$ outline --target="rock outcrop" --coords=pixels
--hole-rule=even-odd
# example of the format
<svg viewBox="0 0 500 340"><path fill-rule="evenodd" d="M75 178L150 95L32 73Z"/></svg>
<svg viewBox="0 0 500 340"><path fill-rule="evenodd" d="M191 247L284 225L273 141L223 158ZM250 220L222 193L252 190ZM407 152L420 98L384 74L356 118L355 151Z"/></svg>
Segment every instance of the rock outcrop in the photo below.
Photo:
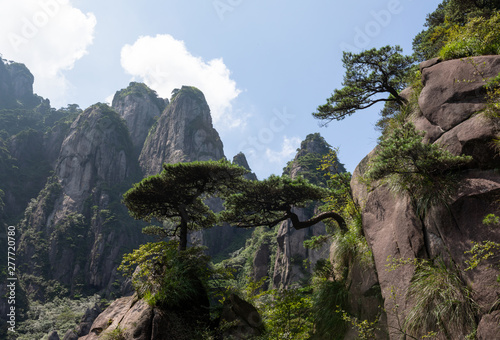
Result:
<svg viewBox="0 0 500 340"><path fill-rule="evenodd" d="M473 242L491 241L500 242L500 233L497 228L489 228L482 223L484 217L491 213L498 213L498 200L500 196L500 176L498 172L500 157L491 145L493 139L498 138L499 128L498 119L487 118L479 112L485 105L484 80L500 73L500 56L487 56L441 62L436 60L422 65L422 76L424 87L419 97L420 110L414 119L415 125L426 133L426 142L440 145L456 155L463 154L473 156L473 162L463 170L457 183L458 190L446 206L435 206L429 209L424 218L417 214L409 199L391 192L388 186L378 183L368 190L361 180L376 149L361 162L356 169L351 184L356 200L363 206L363 229L374 256L379 281L385 302L391 339L400 339L402 326L397 322L404 319L413 305L406 297L415 269L411 264L402 265L393 270L388 270L389 258L408 260L409 264L414 259L431 259L441 256L448 263L453 263L459 271L461 280L473 290L473 296L479 307L476 317L479 321L478 338L487 338L485 334L499 334L500 327L491 321L498 318L497 311L491 311L500 293L500 287L496 281L498 272L491 267L492 263L487 261L474 270L464 271L467 266L465 262L470 256L464 253L471 248ZM451 334L452 338L462 338L465 334Z"/></svg>
<svg viewBox="0 0 500 340"><path fill-rule="evenodd" d="M40 103L43 99L33 94L33 89L34 77L27 67L23 64L13 62L9 62L0 58L0 108L9 108L26 107L31 108Z"/></svg>
<svg viewBox="0 0 500 340"><path fill-rule="evenodd" d="M39 299L49 298L53 294L62 294L67 288L71 294L102 290L111 290L116 277L116 269L125 250L137 247L144 238L140 233L140 227L128 215L125 208L120 204L121 194L137 179L138 167L132 156L132 146L126 126L115 111L102 103L91 107L82 113L73 123L62 145L54 176L49 179L45 187L27 209L19 230L22 234L19 244L19 257L28 293ZM54 283L61 291L52 291ZM37 282L44 282L43 288Z"/></svg>
<svg viewBox="0 0 500 340"><path fill-rule="evenodd" d="M303 243L312 237L326 234L325 225L321 223L309 228L298 230L293 228L291 222L287 220L281 223L278 230L277 241L278 247L274 267L273 286L277 288L289 288L294 284L298 284L301 280L312 274L312 269L315 263L320 259L329 259L329 248L327 244L323 248L315 250L305 248ZM318 185L325 185L326 181L322 173L317 170L321 162L323 156L329 153L330 147L320 135L316 133L307 136L303 142L295 157L284 170L284 175L289 175L292 179L301 176ZM298 208L295 212L301 221L312 217L317 212L315 206L309 209L303 208ZM310 264L306 266L304 263L305 259ZM341 165L340 171L345 171Z"/></svg>
<svg viewBox="0 0 500 340"><path fill-rule="evenodd" d="M236 165L238 165L248 170L249 171L251 171L251 169L244 154L244 153L241 152L239 153L233 157L232 163ZM257 175L256 177L255 173L249 172L244 177L249 180L257 180Z"/></svg>
<svg viewBox="0 0 500 340"><path fill-rule="evenodd" d="M151 130L144 144L139 161L145 175L151 175L161 172L163 163L174 163L195 161L216 160L224 158L223 145L218 133L213 127L209 107L202 92L193 87L185 86L175 91L170 103Z"/></svg>
<svg viewBox="0 0 500 340"><path fill-rule="evenodd" d="M150 129L168 104L168 100L160 98L155 92L142 83L131 82L128 87L116 92L112 102L112 106L126 122L134 148L138 154L142 148Z"/></svg>
<svg viewBox="0 0 500 340"><path fill-rule="evenodd" d="M209 322L208 305L208 299L205 295L204 301L197 301L193 300L186 304L182 310L172 310L150 306L145 300L138 299L136 295L118 298L97 317L90 328L89 335L77 338L80 340L98 340L105 336L110 337L114 335L119 339L142 340L189 340L199 338L204 327L208 327Z"/></svg>

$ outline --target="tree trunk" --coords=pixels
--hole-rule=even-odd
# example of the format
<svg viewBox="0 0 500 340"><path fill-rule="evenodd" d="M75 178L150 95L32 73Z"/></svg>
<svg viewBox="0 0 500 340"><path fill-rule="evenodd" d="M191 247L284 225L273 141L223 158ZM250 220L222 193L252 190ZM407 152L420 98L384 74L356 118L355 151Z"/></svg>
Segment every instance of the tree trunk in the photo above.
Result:
<svg viewBox="0 0 500 340"><path fill-rule="evenodd" d="M188 227L187 222L183 220L182 218L180 227L179 244L179 251L182 251L187 249L188 230L187 225Z"/></svg>

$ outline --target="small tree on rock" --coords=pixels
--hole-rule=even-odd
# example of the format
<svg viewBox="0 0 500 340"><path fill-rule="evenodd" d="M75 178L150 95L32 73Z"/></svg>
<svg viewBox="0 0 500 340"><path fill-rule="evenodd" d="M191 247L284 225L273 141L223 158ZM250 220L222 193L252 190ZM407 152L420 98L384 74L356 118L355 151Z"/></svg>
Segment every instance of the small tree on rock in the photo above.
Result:
<svg viewBox="0 0 500 340"><path fill-rule="evenodd" d="M346 231L346 224L343 218L337 213L332 211L320 213L305 221L301 221L298 216L293 210L294 207L305 207L309 202L323 200L331 194L327 189L311 184L306 180L300 177L293 180L286 176L281 177L272 175L267 179L260 181L247 181L242 191L228 197L225 203L226 210L222 212L222 219L231 224L240 227L247 227L266 226L271 228L286 220L290 219L294 228L298 230L312 226L328 218L333 218L342 230Z"/></svg>
<svg viewBox="0 0 500 340"><path fill-rule="evenodd" d="M162 237L179 237L179 250L185 250L187 246L188 232L211 227L217 223L216 214L203 202L207 197L219 195L226 195L230 192L239 188L243 180L242 176L248 171L244 168L234 165L227 161L209 161L203 162L163 164L163 170L160 174L151 176L134 185L135 186L124 194L124 202L134 218L149 221L154 218L170 226L149 230Z"/></svg>
<svg viewBox="0 0 500 340"><path fill-rule="evenodd" d="M364 51L358 54L354 54L350 52L344 52L342 61L346 71L341 89L335 89L331 97L327 99L327 103L317 108L317 112L313 113L315 117L329 122L333 120L341 120L359 110L366 109L379 102L387 102L392 101L401 104L407 103L405 99L398 94L404 87L405 82L404 80L410 68L414 63L414 58L410 56L405 56L401 54L402 50L399 46L386 46L379 49L372 49ZM388 93L389 97L380 97L376 95Z"/></svg>

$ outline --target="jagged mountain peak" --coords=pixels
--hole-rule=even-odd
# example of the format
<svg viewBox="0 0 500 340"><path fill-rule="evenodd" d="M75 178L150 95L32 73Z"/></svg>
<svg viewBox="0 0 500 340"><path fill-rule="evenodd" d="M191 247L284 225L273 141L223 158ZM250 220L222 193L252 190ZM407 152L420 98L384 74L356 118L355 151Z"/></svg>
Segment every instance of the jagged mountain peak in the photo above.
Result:
<svg viewBox="0 0 500 340"><path fill-rule="evenodd" d="M305 140L303 140L293 160L289 162L283 171L283 174L294 178L298 176L302 176L311 182L318 185L326 185L326 179L323 173L318 169L322 161L324 156L328 154L332 149L330 145L326 141L319 133L314 133L306 136ZM345 172L344 164L338 163L338 171Z"/></svg>
<svg viewBox="0 0 500 340"><path fill-rule="evenodd" d="M246 158L245 154L241 152L238 153L238 154L233 157L232 163L240 166L250 171L251 171L251 169ZM257 180L257 176L253 173L249 173L245 175L245 178L251 180Z"/></svg>
<svg viewBox="0 0 500 340"><path fill-rule="evenodd" d="M143 83L131 82L128 87L116 92L112 102L112 106L125 121L130 133L131 138L137 155L142 148L150 129L168 104L168 100L160 98L156 92Z"/></svg>
<svg viewBox="0 0 500 340"><path fill-rule="evenodd" d="M95 185L100 182L105 182L109 185L114 185L124 180L131 172L132 145L125 123L113 109L107 105L99 103L90 107L80 114L71 126L70 130L62 144L59 159L55 173L61 181L67 195L77 202L81 199L85 199Z"/></svg>
<svg viewBox="0 0 500 340"><path fill-rule="evenodd" d="M24 64L10 61L0 58L0 108L16 108L25 107L32 108L41 103L43 99L33 93L34 76Z"/></svg>
<svg viewBox="0 0 500 340"><path fill-rule="evenodd" d="M213 127L210 109L202 92L194 87L184 86L179 90L174 90L170 103L150 131L139 158L141 167L146 175L158 174L162 169L162 164L194 161L213 160L224 158L223 145L218 133Z"/></svg>

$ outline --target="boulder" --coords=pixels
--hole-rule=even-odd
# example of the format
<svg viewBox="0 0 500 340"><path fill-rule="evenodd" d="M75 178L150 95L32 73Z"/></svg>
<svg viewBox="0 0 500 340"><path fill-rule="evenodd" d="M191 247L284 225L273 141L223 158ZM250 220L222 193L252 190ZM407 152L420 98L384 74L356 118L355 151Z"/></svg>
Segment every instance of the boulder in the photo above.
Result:
<svg viewBox="0 0 500 340"><path fill-rule="evenodd" d="M54 331L50 332L48 336L48 340L60 340L59 336L58 335L57 331Z"/></svg>
<svg viewBox="0 0 500 340"><path fill-rule="evenodd" d="M264 330L264 324L259 313L251 304L234 294L231 294L224 304L223 311L221 317L221 324L223 327L229 323L230 327L224 331L224 338L237 340L242 339L252 339L261 335Z"/></svg>
<svg viewBox="0 0 500 340"><path fill-rule="evenodd" d="M424 116L433 124L438 126L446 131L469 118L473 114L485 108L485 90L483 87L488 79L494 77L500 73L500 56L482 56L472 58L444 61L422 70L422 78L424 85L418 102Z"/></svg>
<svg viewBox="0 0 500 340"><path fill-rule="evenodd" d="M485 56L468 59L438 62L434 60L421 66L424 87L418 101L421 111L413 120L417 128L426 133L424 142L437 144L456 155L463 154L472 156L473 161L459 173L456 182L456 191L446 205L430 207L424 215L417 214L409 198L402 194L397 194L381 183L374 183L368 188L363 180L363 175L368 169L370 160L376 152L376 148L363 159L354 172L351 184L354 198L362 206L363 230L374 257L377 276L381 288L391 339L400 339L400 325L413 305L405 298L414 272L413 259L444 258L446 263L455 263L463 283L473 289L473 296L479 307L477 318L481 323L478 329L478 338L493 339L490 334L498 334L498 323L492 327L498 315L489 313L500 292L500 286L496 281L498 271L493 267L494 261L486 261L473 270L465 271L469 257L465 252L471 248L473 242L488 240L500 243L500 229L484 226L482 222L486 215L498 212L498 201L500 197L500 158L497 151L491 146L492 139L497 137L500 130L497 121L486 117L478 111L485 107L484 79L500 74L500 56ZM405 260L409 263L389 268L392 258ZM467 334L452 334L453 338L461 338Z"/></svg>
<svg viewBox="0 0 500 340"><path fill-rule="evenodd" d="M477 333L477 340L487 340L498 339L500 332L500 311L497 310L489 314L483 316L478 326Z"/></svg>
<svg viewBox="0 0 500 340"><path fill-rule="evenodd" d="M190 297L183 303L181 308L171 309L150 306L145 300L139 299L136 295L120 298L116 300L98 316L92 324L90 332L88 335L78 338L80 340L98 340L105 336L116 336L120 335L123 339L132 340L189 340L197 338L201 330L208 326L209 322L209 304L206 293L200 293Z"/></svg>
<svg viewBox="0 0 500 340"><path fill-rule="evenodd" d="M459 124L439 137L435 142L455 155L460 155L462 154L472 156L475 164L470 166L475 167L485 169L492 169L500 167L500 155L491 143L498 133L498 126L491 119L487 118L483 115L474 115L469 119Z"/></svg>

